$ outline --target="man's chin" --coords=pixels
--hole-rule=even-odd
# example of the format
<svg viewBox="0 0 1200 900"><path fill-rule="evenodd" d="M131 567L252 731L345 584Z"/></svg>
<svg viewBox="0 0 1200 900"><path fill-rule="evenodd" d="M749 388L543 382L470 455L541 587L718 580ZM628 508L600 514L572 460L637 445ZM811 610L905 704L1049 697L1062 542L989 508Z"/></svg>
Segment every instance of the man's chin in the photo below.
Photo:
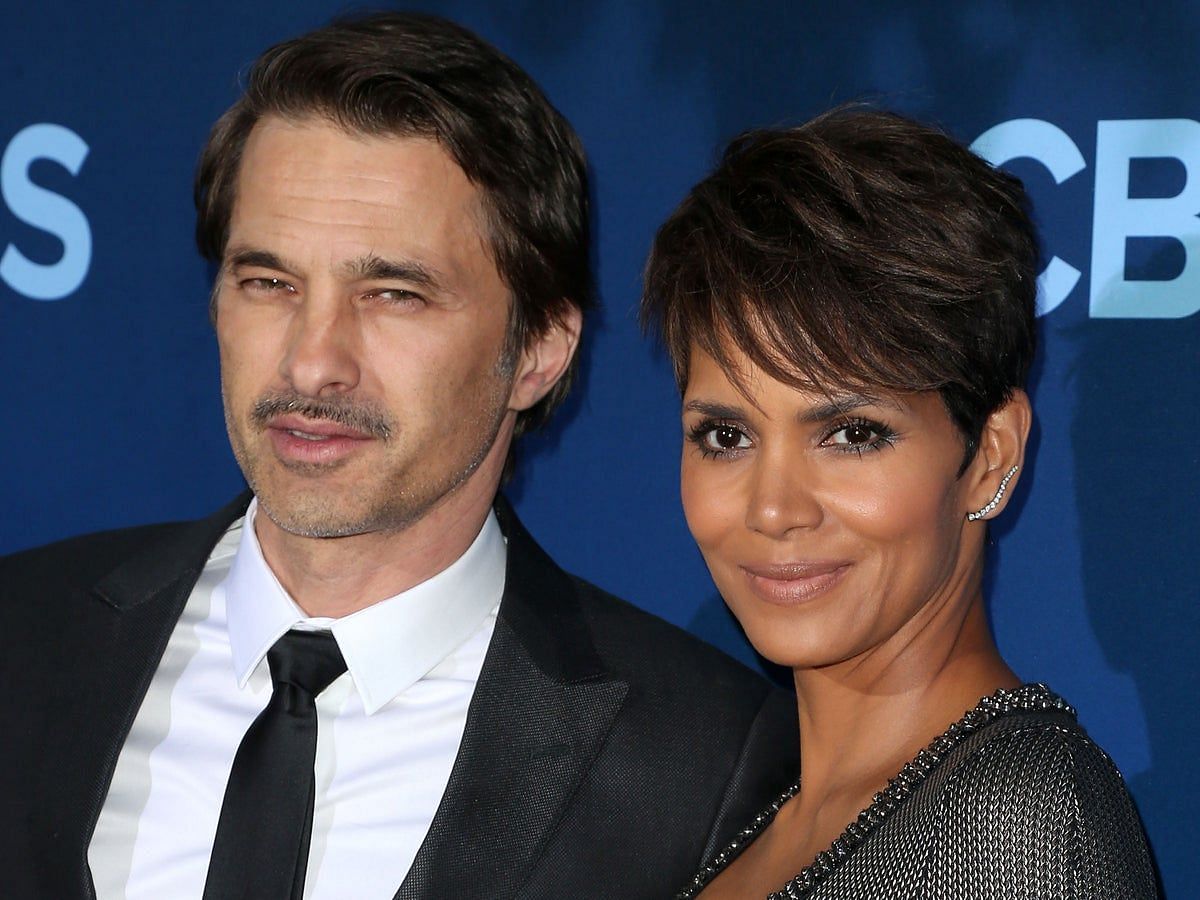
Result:
<svg viewBox="0 0 1200 900"><path fill-rule="evenodd" d="M285 478L282 484L273 483L275 479L265 479L260 483L250 483L257 499L260 516L259 532L261 537L263 524L290 535L313 538L333 538L350 536L371 530L370 523L373 517L369 509L356 508L358 504L348 502L344 491L336 489L331 485L317 486L298 484L293 479Z"/></svg>
<svg viewBox="0 0 1200 900"><path fill-rule="evenodd" d="M298 506L290 503L279 506L259 495L259 510L275 528L290 535L308 538L336 538L352 536L374 530L370 525L370 516L354 515L331 508L327 505L319 507Z"/></svg>
<svg viewBox="0 0 1200 900"><path fill-rule="evenodd" d="M419 515L412 515L407 508L367 503L359 504L348 502L342 491L290 490L283 491L255 489L259 510L274 528L289 535L305 538L323 539L342 538L371 533L398 532L408 527Z"/></svg>

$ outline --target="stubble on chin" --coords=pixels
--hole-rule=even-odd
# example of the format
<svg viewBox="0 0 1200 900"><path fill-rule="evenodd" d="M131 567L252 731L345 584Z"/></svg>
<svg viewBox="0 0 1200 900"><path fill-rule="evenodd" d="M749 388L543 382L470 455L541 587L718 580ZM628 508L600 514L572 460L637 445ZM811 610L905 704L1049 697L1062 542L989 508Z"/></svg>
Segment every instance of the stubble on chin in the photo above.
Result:
<svg viewBox="0 0 1200 900"><path fill-rule="evenodd" d="M457 428L477 436L477 442L458 464L443 472L418 471L417 467L436 458L437 448L406 464L393 460L396 470L377 481L369 475L388 471L388 451L403 452L397 445L404 437L402 430L393 426L376 438L385 458L369 462L374 469L354 483L340 474L346 463L291 465L275 458L262 439L266 427L259 427L253 412L243 428L235 428L227 411L226 418L233 451L249 487L258 499L259 509L282 531L298 537L318 539L342 538L370 533L391 534L405 531L454 495L477 471L495 446L506 416L507 390L498 385L486 404Z"/></svg>
<svg viewBox="0 0 1200 900"><path fill-rule="evenodd" d="M357 397L309 398L287 389L259 396L240 423L231 409L230 397L223 387L224 415L233 453L261 509L274 525L288 534L308 538L338 538L370 533L396 533L405 531L458 491L489 457L504 424L517 363L517 349L506 344L495 361L478 406L450 428L454 432L475 435L475 444L445 471L435 469L441 447L402 447L403 440L411 439L388 409ZM314 420L331 420L371 435L382 452L380 459L368 459L369 467L355 483L338 473L348 464L290 464L276 458L264 436L274 416L294 412Z"/></svg>
<svg viewBox="0 0 1200 900"><path fill-rule="evenodd" d="M277 491L257 489L252 485L259 503L259 508L280 530L297 537L320 539L336 539L374 532L399 532L409 527L415 519L398 514L394 509L360 509L368 500L356 498L348 504L343 491L341 497L330 499L328 491L314 490L290 491L284 504L275 503Z"/></svg>

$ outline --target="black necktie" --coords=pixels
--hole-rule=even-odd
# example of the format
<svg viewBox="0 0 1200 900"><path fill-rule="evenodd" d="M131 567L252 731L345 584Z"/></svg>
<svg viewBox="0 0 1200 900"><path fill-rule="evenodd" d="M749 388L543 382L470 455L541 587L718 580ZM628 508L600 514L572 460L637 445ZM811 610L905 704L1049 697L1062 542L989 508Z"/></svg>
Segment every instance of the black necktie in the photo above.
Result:
<svg viewBox="0 0 1200 900"><path fill-rule="evenodd" d="M289 631L267 652L274 688L268 705L252 723L237 750L223 800L203 896L204 900L300 900L303 894L314 805L314 766L317 732L315 698L348 668L332 635L327 632Z"/></svg>

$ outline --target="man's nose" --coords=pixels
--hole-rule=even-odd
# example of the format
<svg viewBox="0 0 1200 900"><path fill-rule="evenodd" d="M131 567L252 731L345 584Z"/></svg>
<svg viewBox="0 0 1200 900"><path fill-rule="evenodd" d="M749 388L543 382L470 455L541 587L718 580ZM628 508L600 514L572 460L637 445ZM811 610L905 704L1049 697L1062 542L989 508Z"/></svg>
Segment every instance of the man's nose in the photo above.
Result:
<svg viewBox="0 0 1200 900"><path fill-rule="evenodd" d="M360 345L356 312L351 305L335 296L314 295L307 296L290 321L286 349L279 366L279 374L300 395L316 397L347 392L358 386L360 375L359 355Z"/></svg>

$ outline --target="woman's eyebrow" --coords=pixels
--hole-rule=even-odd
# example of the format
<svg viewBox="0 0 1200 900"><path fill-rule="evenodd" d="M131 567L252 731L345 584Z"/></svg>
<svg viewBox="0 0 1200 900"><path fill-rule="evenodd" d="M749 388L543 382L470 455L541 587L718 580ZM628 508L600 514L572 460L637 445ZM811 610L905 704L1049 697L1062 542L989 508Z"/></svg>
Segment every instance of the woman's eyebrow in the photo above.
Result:
<svg viewBox="0 0 1200 900"><path fill-rule="evenodd" d="M742 408L714 402L701 400L692 400L685 404L684 411L696 412L712 418L724 418L735 419L744 417L745 413Z"/></svg>
<svg viewBox="0 0 1200 900"><path fill-rule="evenodd" d="M904 407L899 402L889 398L855 393L847 393L830 396L826 402L815 405L798 416L798 421L805 423L820 422L842 417L857 409L868 406L884 406L903 413Z"/></svg>
<svg viewBox="0 0 1200 900"><path fill-rule="evenodd" d="M797 421L806 424L826 421L843 417L857 409L868 406L883 406L903 413L906 408L898 401L891 398L855 393L834 394L824 402L813 406L797 415ZM695 412L712 418L741 419L747 415L743 407L698 399L689 401L684 406L684 412Z"/></svg>

